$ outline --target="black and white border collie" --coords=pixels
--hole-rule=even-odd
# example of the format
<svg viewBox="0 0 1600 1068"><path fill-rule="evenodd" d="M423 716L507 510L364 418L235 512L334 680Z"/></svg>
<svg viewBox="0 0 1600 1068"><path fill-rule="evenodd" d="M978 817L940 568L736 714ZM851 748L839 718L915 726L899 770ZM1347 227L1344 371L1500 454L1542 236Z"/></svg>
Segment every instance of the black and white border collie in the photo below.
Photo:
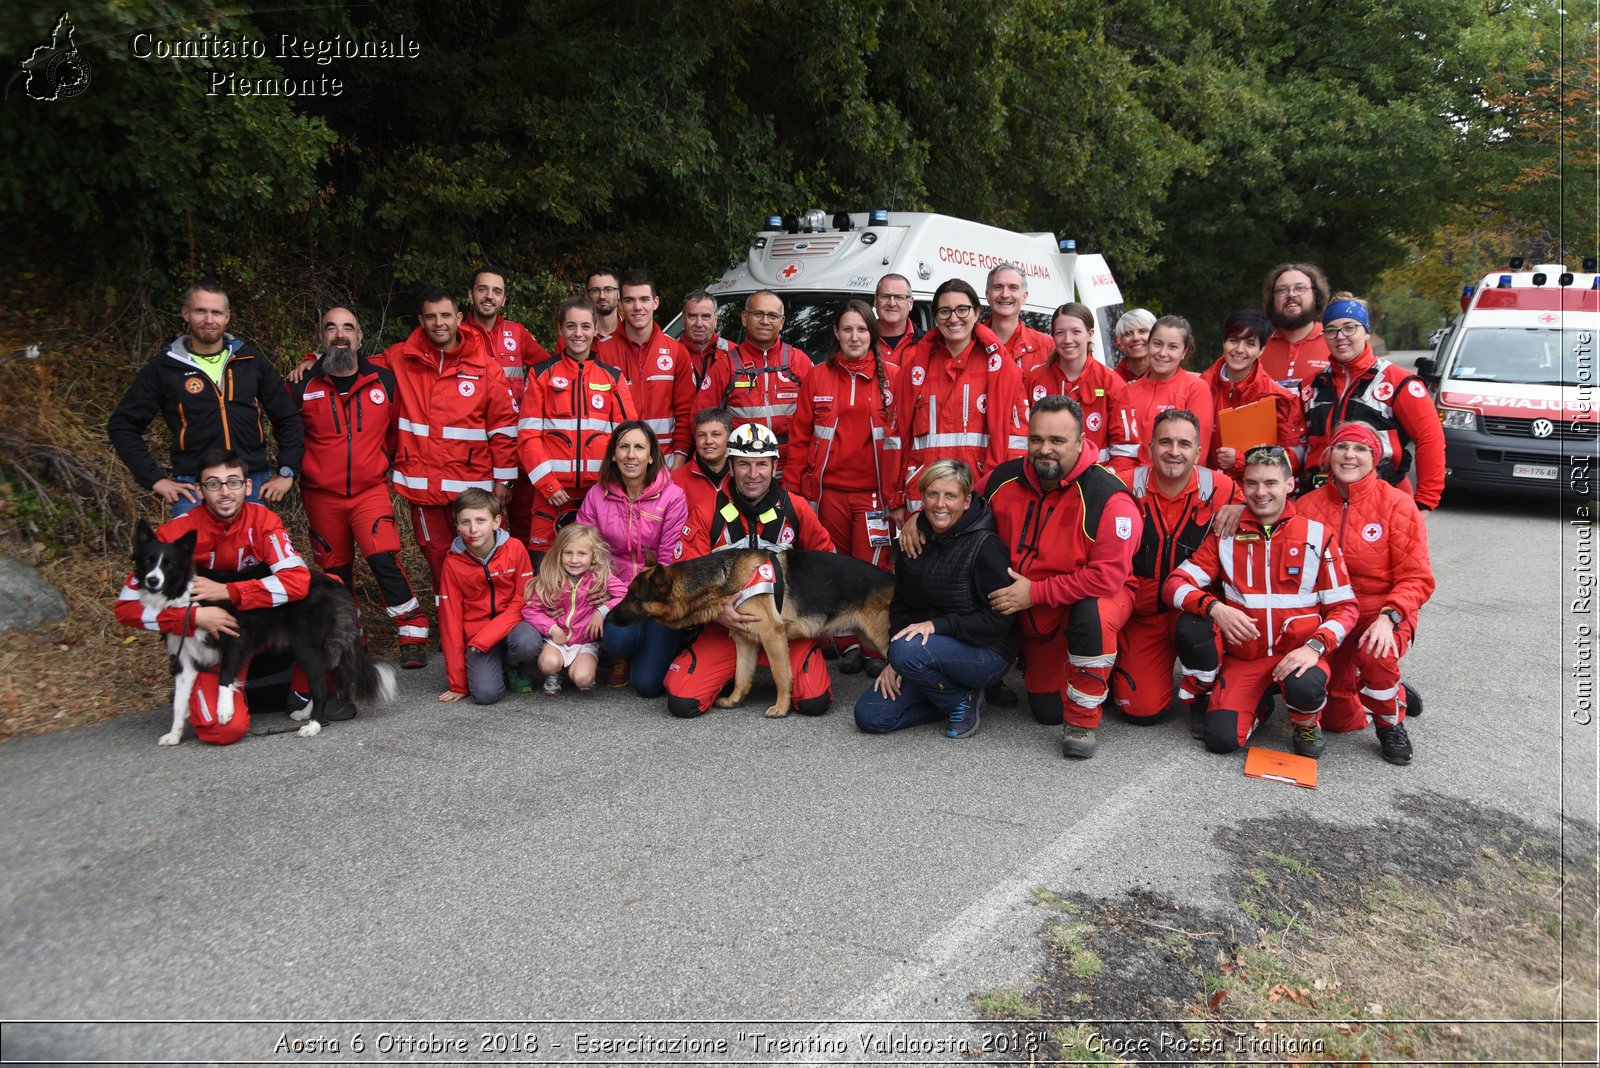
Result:
<svg viewBox="0 0 1600 1068"><path fill-rule="evenodd" d="M311 587L305 598L269 608L241 610L225 602L190 602L190 585L197 572L222 583L265 577L271 572L267 565L236 572L201 571L194 563L195 532L190 531L172 543L159 540L148 523L140 519L133 544L133 582L140 600L152 610L211 603L227 609L237 621L238 637L199 631L194 637L166 634L167 651L176 659L172 730L157 741L162 746L178 745L187 716L190 698L199 670L217 664L219 677L218 722L225 724L232 720L239 673L257 651L268 648L292 650L308 681L313 703L290 716L305 721L297 734L308 738L321 732L320 718L328 698L326 680L331 673L337 695L358 705L383 704L393 700L396 690L394 666L372 660L361 645L357 609L351 594L337 581L313 570Z"/></svg>

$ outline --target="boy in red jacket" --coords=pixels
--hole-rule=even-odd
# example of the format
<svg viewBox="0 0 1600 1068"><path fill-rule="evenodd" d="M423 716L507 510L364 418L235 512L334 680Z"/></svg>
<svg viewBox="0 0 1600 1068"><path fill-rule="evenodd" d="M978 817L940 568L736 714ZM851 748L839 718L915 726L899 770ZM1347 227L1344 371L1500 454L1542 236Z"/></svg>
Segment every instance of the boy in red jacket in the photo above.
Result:
<svg viewBox="0 0 1600 1068"><path fill-rule="evenodd" d="M448 689L439 695L440 702L456 701L470 695L477 704L493 704L506 693L505 670L535 662L543 641L538 633L521 615L534 573L526 548L501 529L501 505L493 493L472 487L460 494L452 505L458 534L441 569L438 604L440 638L446 664Z"/></svg>

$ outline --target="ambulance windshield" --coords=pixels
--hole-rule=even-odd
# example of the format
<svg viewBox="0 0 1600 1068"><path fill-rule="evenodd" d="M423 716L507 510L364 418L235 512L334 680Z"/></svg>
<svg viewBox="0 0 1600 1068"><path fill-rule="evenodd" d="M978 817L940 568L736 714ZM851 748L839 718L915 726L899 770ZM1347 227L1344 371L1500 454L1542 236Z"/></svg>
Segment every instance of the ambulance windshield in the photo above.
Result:
<svg viewBox="0 0 1600 1068"><path fill-rule="evenodd" d="M1506 327L1479 327L1465 331L1455 355L1451 376L1454 380L1554 386L1600 385L1596 367L1596 331L1584 329L1526 329Z"/></svg>

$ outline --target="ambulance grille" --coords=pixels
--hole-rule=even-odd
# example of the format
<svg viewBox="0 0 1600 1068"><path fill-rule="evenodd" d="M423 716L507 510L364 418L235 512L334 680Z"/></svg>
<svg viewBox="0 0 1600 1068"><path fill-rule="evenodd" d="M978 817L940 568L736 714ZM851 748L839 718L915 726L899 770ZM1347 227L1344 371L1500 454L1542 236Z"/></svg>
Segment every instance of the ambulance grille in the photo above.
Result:
<svg viewBox="0 0 1600 1068"><path fill-rule="evenodd" d="M842 234L824 234L822 235L790 235L772 239L769 249L769 255L773 257L796 257L829 256L838 250L848 238Z"/></svg>
<svg viewBox="0 0 1600 1068"><path fill-rule="evenodd" d="M1491 435L1526 438L1535 438L1533 430L1535 420L1520 418L1485 417L1483 421L1486 432ZM1598 424L1594 422L1557 419L1549 419L1555 429L1542 440L1590 440L1596 437Z"/></svg>

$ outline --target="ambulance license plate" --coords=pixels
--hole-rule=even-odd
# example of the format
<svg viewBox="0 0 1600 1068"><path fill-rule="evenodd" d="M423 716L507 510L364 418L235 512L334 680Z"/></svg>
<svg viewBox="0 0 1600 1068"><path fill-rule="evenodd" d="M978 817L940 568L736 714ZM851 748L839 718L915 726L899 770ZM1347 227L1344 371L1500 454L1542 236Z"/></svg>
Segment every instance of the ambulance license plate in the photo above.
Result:
<svg viewBox="0 0 1600 1068"><path fill-rule="evenodd" d="M1529 478L1555 480L1559 478L1559 466L1516 464L1513 468L1513 476L1519 478Z"/></svg>

